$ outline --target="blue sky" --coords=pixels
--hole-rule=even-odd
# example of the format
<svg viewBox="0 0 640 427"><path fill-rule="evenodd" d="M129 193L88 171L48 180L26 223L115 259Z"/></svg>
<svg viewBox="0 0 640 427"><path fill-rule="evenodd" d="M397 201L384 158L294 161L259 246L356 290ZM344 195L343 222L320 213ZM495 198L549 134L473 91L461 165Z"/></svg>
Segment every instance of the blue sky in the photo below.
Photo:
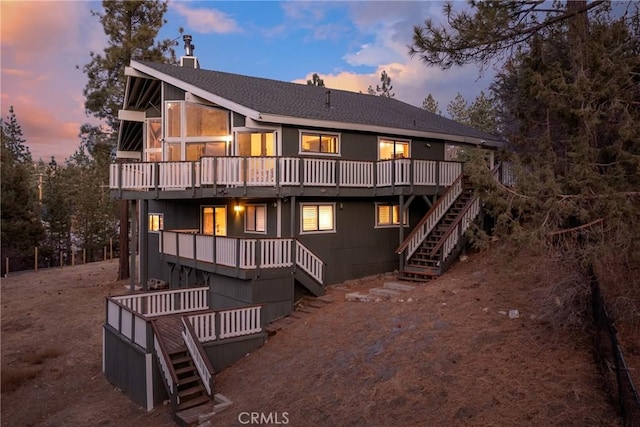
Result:
<svg viewBox="0 0 640 427"><path fill-rule="evenodd" d="M443 111L459 90L469 103L490 84L490 73L479 79L478 68L471 66L444 71L427 67L407 54L413 26L422 24L427 17L441 20L443 1L405 2L381 1L314 2L292 1L171 1L160 38L178 39L177 57L184 53L179 27L192 36L196 54L202 68L303 83L315 72L323 78L327 87L366 92L368 85L375 86L383 69L391 77L395 98L419 107L430 92L434 95ZM70 156L79 144L78 131L82 123L95 121L85 115L83 90L87 79L77 67L88 63L90 51L102 52L107 43L100 24L90 11L101 9L101 2L77 1L4 1L0 3L2 85L1 100L2 118L7 117L9 106L13 105L34 158L48 161L51 155L60 161ZM454 6L463 7L463 2L456 2Z"/></svg>

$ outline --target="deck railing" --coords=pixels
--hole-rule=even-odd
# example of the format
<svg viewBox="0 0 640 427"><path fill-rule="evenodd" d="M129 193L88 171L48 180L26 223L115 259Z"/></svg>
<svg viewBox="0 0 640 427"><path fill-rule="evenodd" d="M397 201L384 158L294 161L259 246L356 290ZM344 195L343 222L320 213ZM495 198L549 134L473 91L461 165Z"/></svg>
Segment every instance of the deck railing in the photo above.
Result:
<svg viewBox="0 0 640 427"><path fill-rule="evenodd" d="M301 243L295 239L288 238L256 239L239 238L170 231L161 231L159 253L201 262L248 270L262 268L274 268L293 267L295 254L295 264L322 284L324 275L324 262Z"/></svg>
<svg viewBox="0 0 640 427"><path fill-rule="evenodd" d="M108 297L106 300L106 323L129 340L146 350L148 345L147 340L150 326L144 316L122 303L114 297Z"/></svg>
<svg viewBox="0 0 640 427"><path fill-rule="evenodd" d="M255 305L239 308L222 310L186 316L189 323L199 341L204 343L213 341L258 333L263 331L262 305Z"/></svg>
<svg viewBox="0 0 640 427"><path fill-rule="evenodd" d="M200 161L178 162L112 164L110 170L110 188L128 190L180 190L205 186L245 187L306 186L322 187L327 186L340 186L354 188L366 188L415 185L450 186L462 169L461 162L436 161L413 159L400 159L376 161L362 161L304 157L203 157Z"/></svg>
<svg viewBox="0 0 640 427"><path fill-rule="evenodd" d="M141 314L147 317L203 310L209 309L208 287L201 287L167 291L148 292L137 294L110 297L115 301L136 313Z"/></svg>
<svg viewBox="0 0 640 427"><path fill-rule="evenodd" d="M185 344L203 384L209 395L212 395L213 389L213 383L212 379L214 371L208 358L189 321L183 317L182 320L183 327L182 332L182 336Z"/></svg>

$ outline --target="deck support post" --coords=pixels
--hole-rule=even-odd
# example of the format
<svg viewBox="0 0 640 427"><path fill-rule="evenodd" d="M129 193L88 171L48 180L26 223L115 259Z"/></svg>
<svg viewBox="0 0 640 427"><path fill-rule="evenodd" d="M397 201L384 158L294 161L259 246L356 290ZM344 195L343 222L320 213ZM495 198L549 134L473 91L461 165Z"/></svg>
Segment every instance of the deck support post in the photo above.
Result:
<svg viewBox="0 0 640 427"><path fill-rule="evenodd" d="M149 217L148 213L149 209L149 201L145 199L141 201L140 208L140 246L139 250L140 256L140 282L143 290L148 292L148 280L149 276L148 259L148 243Z"/></svg>
<svg viewBox="0 0 640 427"><path fill-rule="evenodd" d="M136 266L137 234L137 225L136 204L134 200L130 200L130 205L131 233L129 249L130 249L130 291L135 293L136 275ZM122 255L126 256L126 254L120 254Z"/></svg>
<svg viewBox="0 0 640 427"><path fill-rule="evenodd" d="M401 245L404 240L404 214L405 210L404 203L404 195L400 194L399 197L399 212L400 216L399 221L399 245ZM398 271L402 271L404 266L403 251L399 255L399 267Z"/></svg>

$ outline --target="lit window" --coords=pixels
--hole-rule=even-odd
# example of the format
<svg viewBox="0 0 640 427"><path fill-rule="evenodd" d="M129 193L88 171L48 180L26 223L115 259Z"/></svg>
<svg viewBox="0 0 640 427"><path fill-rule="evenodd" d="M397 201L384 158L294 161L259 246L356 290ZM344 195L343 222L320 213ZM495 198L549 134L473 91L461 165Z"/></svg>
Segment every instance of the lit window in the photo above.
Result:
<svg viewBox="0 0 640 427"><path fill-rule="evenodd" d="M166 137L168 138L181 136L181 102L167 102L166 107Z"/></svg>
<svg viewBox="0 0 640 427"><path fill-rule="evenodd" d="M148 228L150 232L158 232L162 230L163 230L163 214L151 213L148 216Z"/></svg>
<svg viewBox="0 0 640 427"><path fill-rule="evenodd" d="M202 233L207 235L226 236L227 234L227 221L226 206L217 206L215 207L207 206L202 208Z"/></svg>
<svg viewBox="0 0 640 427"><path fill-rule="evenodd" d="M221 109L185 102L186 126L186 137L217 136L225 136L229 134L228 125L228 113Z"/></svg>
<svg viewBox="0 0 640 427"><path fill-rule="evenodd" d="M305 132L300 135L301 152L304 153L333 154L339 154L339 135L309 133Z"/></svg>
<svg viewBox="0 0 640 427"><path fill-rule="evenodd" d="M146 154L146 160L150 162L158 162L162 160L162 150L161 139L162 135L161 118L155 118L153 119L148 119L146 124L147 124Z"/></svg>
<svg viewBox="0 0 640 427"><path fill-rule="evenodd" d="M249 232L266 233L266 205L246 205L245 222L245 231Z"/></svg>
<svg viewBox="0 0 640 427"><path fill-rule="evenodd" d="M376 227L383 227L398 226L400 223L400 214L399 205L395 204L376 204ZM406 226L408 225L408 216L406 210L403 219L403 225Z"/></svg>
<svg viewBox="0 0 640 427"><path fill-rule="evenodd" d="M409 141L401 141L385 139L379 139L379 160L385 160L403 158L410 158L409 145Z"/></svg>
<svg viewBox="0 0 640 427"><path fill-rule="evenodd" d="M326 204L308 205L302 205L302 232L331 232L335 231L335 205L331 204Z"/></svg>

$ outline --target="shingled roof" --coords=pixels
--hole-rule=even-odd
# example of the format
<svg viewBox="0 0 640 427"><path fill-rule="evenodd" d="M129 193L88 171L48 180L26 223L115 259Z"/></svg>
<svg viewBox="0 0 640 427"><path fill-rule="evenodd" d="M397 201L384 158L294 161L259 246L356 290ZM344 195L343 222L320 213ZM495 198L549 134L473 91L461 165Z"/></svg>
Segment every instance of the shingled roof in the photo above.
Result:
<svg viewBox="0 0 640 427"><path fill-rule="evenodd" d="M384 128L388 132L395 130L398 135L408 134L416 136L435 137L439 136L443 139L477 144L484 140L488 146L497 146L501 144L496 137L476 129L391 98L377 96L340 90L222 72L149 62L134 62L131 65L134 69L170 83L210 101L221 104L220 100L224 100L250 111L253 119L279 123L295 123L295 120L317 121L319 127L325 127L329 122L335 128L368 130L374 128Z"/></svg>

